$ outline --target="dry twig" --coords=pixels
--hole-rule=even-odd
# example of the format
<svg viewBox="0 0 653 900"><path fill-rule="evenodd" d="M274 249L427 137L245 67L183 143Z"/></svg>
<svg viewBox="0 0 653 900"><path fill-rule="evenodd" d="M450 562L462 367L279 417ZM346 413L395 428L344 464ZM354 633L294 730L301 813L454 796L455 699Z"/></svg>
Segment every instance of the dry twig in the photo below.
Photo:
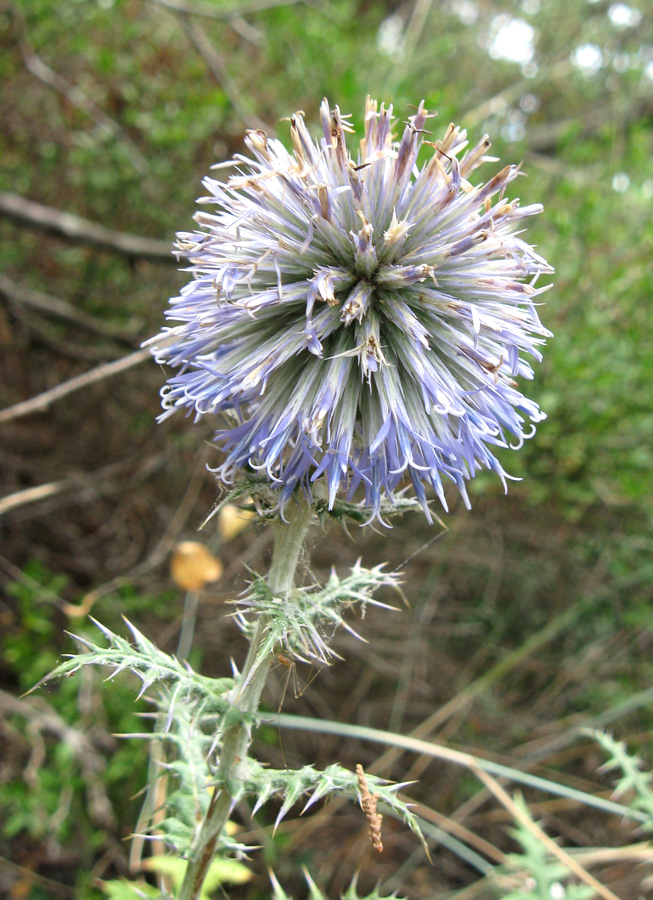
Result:
<svg viewBox="0 0 653 900"><path fill-rule="evenodd" d="M103 341L74 341L66 335L62 335L54 324L42 315L26 307L15 304L12 311L15 319L24 326L23 330L29 335L29 343L41 344L58 355L77 361L94 364L110 361L119 357L123 352L121 348Z"/></svg>
<svg viewBox="0 0 653 900"><path fill-rule="evenodd" d="M98 599L115 590L127 581L132 581L150 571L166 559L179 536L201 491L202 483L206 475L206 465L211 446L202 444L198 451L193 473L185 494L176 512L171 518L167 528L155 547L146 559L126 572L95 588L83 597L82 604L90 609ZM173 622L174 631L178 628L178 622Z"/></svg>
<svg viewBox="0 0 653 900"><path fill-rule="evenodd" d="M111 377L137 365L151 357L150 350L144 348L117 360L96 367L32 398L4 409L0 411L0 424L32 413L44 411L54 402L82 388Z"/></svg>
<svg viewBox="0 0 653 900"><path fill-rule="evenodd" d="M0 710L7 715L18 715L26 720L32 751L24 776L29 781L34 779L37 771L41 764L44 753L42 734L48 732L54 735L61 744L67 747L78 761L87 787L90 815L97 824L103 827L111 827L115 821L112 807L104 789L102 774L106 766L105 760L84 732L69 725L61 717L42 697L34 698L16 698L4 691L0 690Z"/></svg>
<svg viewBox="0 0 653 900"><path fill-rule="evenodd" d="M431 822L440 830L452 835L486 856L498 865L504 864L507 858L504 852L454 819L441 813L434 809L423 804L410 801L413 812L427 822Z"/></svg>
<svg viewBox="0 0 653 900"><path fill-rule="evenodd" d="M134 458L112 464L90 473L82 473L68 478L31 487L0 498L0 516L34 503L45 500L64 492L77 490L81 494L90 493L93 499L112 490L111 483L121 474L117 489L122 490L128 482L126 473L136 465ZM136 477L146 476L156 469L164 457L160 452L139 460L134 473Z"/></svg>
<svg viewBox="0 0 653 900"><path fill-rule="evenodd" d="M0 856L0 870L5 870L11 872L15 875L14 885L20 884L21 888L19 892L14 891L10 896L25 896L24 892L25 888L34 885L42 886L45 892L74 900L77 896L77 891L75 887L63 884L54 880L38 874L28 867L20 865L4 856Z"/></svg>
<svg viewBox="0 0 653 900"><path fill-rule="evenodd" d="M510 796L495 778L475 765L471 765L470 769L485 785L502 805L508 810L515 820L537 837L547 850L561 862L583 882L594 889L603 900L620 900L609 888L600 883L584 868L564 850L554 842L520 807Z"/></svg>
<svg viewBox="0 0 653 900"><path fill-rule="evenodd" d="M149 170L148 162L137 147L117 122L110 117L76 85L71 83L45 63L35 51L28 37L22 12L9 2L8 9L15 26L17 43L25 65L29 72L41 81L61 94L74 106L90 118L103 133L113 138L123 145L132 164L139 174L143 174Z"/></svg>
<svg viewBox="0 0 653 900"><path fill-rule="evenodd" d="M177 13L221 20L231 22L232 19L236 19L246 15L276 7L297 4L303 0L251 0L238 6L220 8L216 6L202 3L190 3L185 0L150 0Z"/></svg>
<svg viewBox="0 0 653 900"><path fill-rule="evenodd" d="M0 214L33 228L60 235L72 241L91 245L111 250L132 258L166 262L172 264L178 264L171 243L152 238L116 231L81 217L27 199L11 192L0 192Z"/></svg>
<svg viewBox="0 0 653 900"><path fill-rule="evenodd" d="M57 297L35 290L21 283L16 282L0 273L0 293L12 304L19 306L24 306L55 317L96 334L129 343L132 343L133 335L125 328L104 322L98 318Z"/></svg>
<svg viewBox="0 0 653 900"><path fill-rule="evenodd" d="M381 832L382 815L377 812L377 803L380 797L378 793L372 795L369 789L365 776L364 770L362 764L357 764L355 769L359 786L361 807L369 823L369 836L373 847L379 853L383 851Z"/></svg>
<svg viewBox="0 0 653 900"><path fill-rule="evenodd" d="M177 13L189 38L229 100L234 110L248 128L256 130L265 129L266 125L250 108L244 99L238 87L228 71L222 58L208 38L204 30L197 25L184 13Z"/></svg>

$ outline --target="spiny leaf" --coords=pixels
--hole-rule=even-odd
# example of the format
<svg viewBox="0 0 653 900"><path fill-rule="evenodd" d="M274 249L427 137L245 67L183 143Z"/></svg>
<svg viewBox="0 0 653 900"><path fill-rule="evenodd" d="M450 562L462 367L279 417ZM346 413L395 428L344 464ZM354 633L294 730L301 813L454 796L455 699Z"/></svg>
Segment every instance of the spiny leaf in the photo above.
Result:
<svg viewBox="0 0 653 900"><path fill-rule="evenodd" d="M370 894L360 897L357 890L358 876L355 876L343 896L343 900L400 900L396 894L389 895L381 894L378 889L373 890ZM306 868L303 868L303 873L309 889L310 900L328 900L325 894L314 881ZM269 870L269 876L272 883L274 900L291 900L281 886L272 870Z"/></svg>
<svg viewBox="0 0 653 900"><path fill-rule="evenodd" d="M264 796L268 799L275 796L284 798L278 821L286 814L291 805L303 795L309 795L305 809L315 802L315 795L320 798L329 794L342 794L351 799L358 799L358 782L356 774L337 764L332 765L323 770L316 770L312 765L293 771L264 768L254 761L250 759L248 775L245 785L246 791L258 797L257 810L264 804L259 799ZM397 818L403 821L417 836L428 855L427 846L417 820L406 803L395 795L400 785L394 785L376 776L368 775L367 780L371 792L379 795L379 804L383 805Z"/></svg>
<svg viewBox="0 0 653 900"><path fill-rule="evenodd" d="M616 786L614 796L618 798L624 794L632 791L634 795L629 805L632 810L644 812L648 817L648 821L641 826L645 831L653 831L653 773L643 770L643 763L639 755L629 753L624 743L616 740L608 733L597 730L583 729L583 733L587 734L594 738L610 756L609 760L601 766L600 771L608 771L617 768L623 773Z"/></svg>
<svg viewBox="0 0 653 900"><path fill-rule="evenodd" d="M356 637L362 639L344 619L345 612L356 603L364 609L368 603L388 609L395 608L373 598L373 593L384 585L400 592L398 573L383 572L383 564L370 569L361 566L359 559L349 575L342 579L333 570L325 588L297 588L287 600L274 596L263 578L254 578L246 595L237 602L238 608L234 615L239 626L245 634L250 634L258 617L264 615L266 622L265 638L259 650L259 657L264 659L281 646L299 659L310 658L326 665L336 654L329 646L324 632L333 633L341 625Z"/></svg>
<svg viewBox="0 0 653 900"><path fill-rule="evenodd" d="M213 679L197 674L186 664L160 650L134 626L125 619L134 639L133 644L93 619L108 641L108 647L102 647L83 637L71 635L83 648L84 652L72 654L37 684L33 690L55 678L71 675L85 666L105 666L112 669L111 678L128 669L141 680L139 697L155 684L165 690L167 698L172 698L174 707L180 699L192 696L201 701L203 708L223 712L227 706L224 696L233 686L232 679Z"/></svg>
<svg viewBox="0 0 653 900"><path fill-rule="evenodd" d="M571 874L569 868L557 858L553 857L549 849L542 841L535 830L530 829L520 822L517 827L508 829L513 838L522 846L522 852L509 854L506 858L506 863L492 869L492 880L499 889L503 884L502 879L507 875L529 875L534 885L531 889L526 881L524 886L506 894L502 893L503 900L536 900L553 897L561 887L564 900L588 900L596 895L594 889L586 884L576 884L567 880ZM524 798L517 794L514 801L526 816L533 821Z"/></svg>
<svg viewBox="0 0 653 900"><path fill-rule="evenodd" d="M316 511L321 520L332 518L344 523L348 519L361 525L369 522L374 512L373 508L362 504L352 503L337 498L330 509L326 499L319 498L316 503ZM392 501L382 500L380 506L380 512L383 519L405 514L407 512L420 512L422 508L419 502L414 498L396 495ZM439 524L443 524L436 515Z"/></svg>

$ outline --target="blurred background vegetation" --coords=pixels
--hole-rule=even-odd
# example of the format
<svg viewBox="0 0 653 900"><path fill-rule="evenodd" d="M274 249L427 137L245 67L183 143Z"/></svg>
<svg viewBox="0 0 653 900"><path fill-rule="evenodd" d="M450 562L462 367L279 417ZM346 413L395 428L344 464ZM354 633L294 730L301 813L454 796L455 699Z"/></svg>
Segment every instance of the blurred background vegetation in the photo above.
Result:
<svg viewBox="0 0 653 900"><path fill-rule="evenodd" d="M313 124L323 95L360 123L366 94L391 102L400 121L421 98L440 113L433 130L460 122L475 142L487 131L502 162L524 161L521 200L546 204L528 237L558 270L541 316L554 335L530 391L550 416L520 454L505 453L504 466L519 478L506 498L494 478L481 476L471 487L472 514L454 504L446 535L425 547L433 533L417 516L386 535L331 533L316 545L311 564L319 578L333 562L404 563L411 609L394 614L370 612L363 627L369 646L342 636L336 647L347 659L319 677L299 699L286 694L284 710L409 732L429 717L430 737L591 790L610 791L609 777L595 773L601 754L568 729L589 722L604 722L653 764L652 560L653 442L651 304L653 237L653 21L643 4L580 0L387 0L0 0L0 365L5 409L130 352L159 328L167 298L185 282L166 250L176 231L188 229L208 166L241 151L245 128L261 128L287 141L286 116L301 108ZM155 425L164 373L146 360L36 411L0 416L0 578L0 896L100 898L103 882L128 874L128 837L137 819L148 764L145 746L112 736L145 727L127 683L110 692L88 675L22 698L71 646L64 629L90 635L89 612L118 631L124 613L166 651L175 648L183 600L168 575L168 556L176 540L195 537L218 492L205 467L214 460L209 428L179 419ZM267 896L266 863L296 897L305 894L299 863L335 898L358 868L365 890L379 881L412 897L484 896L477 868L438 845L429 866L412 837L388 822L384 857L372 860L359 811L329 808L271 832L271 819L238 811L242 839L257 845L254 881L229 893L250 898ZM253 525L232 540L204 534L225 565L225 575L203 595L192 663L208 674L224 675L245 649L223 605L271 547L268 532ZM420 762L413 798L484 837L502 852L516 849L501 813L463 772ZM529 793L533 814L568 847L620 846L636 838L624 822ZM371 765L377 752L368 745L286 733L263 729L257 752L273 761ZM623 899L640 896L645 871L616 857L595 871ZM403 756L381 774L404 781L414 760ZM284 671L266 702L276 711L283 691ZM27 199L50 208L39 227ZM133 235L154 239L145 255ZM60 220L66 212L94 223Z"/></svg>

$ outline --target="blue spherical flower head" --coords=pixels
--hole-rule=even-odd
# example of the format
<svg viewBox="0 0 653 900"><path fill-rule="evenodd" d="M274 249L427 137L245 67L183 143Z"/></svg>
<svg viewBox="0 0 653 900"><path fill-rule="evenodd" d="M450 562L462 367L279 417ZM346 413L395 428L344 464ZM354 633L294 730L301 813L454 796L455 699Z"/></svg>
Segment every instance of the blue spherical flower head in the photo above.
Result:
<svg viewBox="0 0 653 900"><path fill-rule="evenodd" d="M452 480L469 506L464 482L485 467L507 478L493 448L521 445L545 414L520 392L516 378L533 378L526 354L540 361L539 347L548 333L540 323L533 300L546 288L535 287L539 274L553 270L521 237L521 220L542 211L540 205L523 206L505 197L506 187L518 176L518 166L506 166L485 183L468 181L475 169L488 160L488 137L469 150L465 132L451 125L440 140L426 140L429 113L421 103L397 143L392 136L392 109L367 99L363 137L353 158L346 147L346 134L353 130L337 108L321 103L322 138L313 141L299 112L289 120L293 151L259 131L247 133L246 144L253 157L235 156L236 172L226 182L205 178L209 211L195 214L200 231L178 235L178 253L188 260L193 279L172 302L166 316L175 323L151 341L156 360L179 369L164 390L164 418L181 407L200 416L222 414L222 426L214 436L226 455L216 472L226 484L242 469L263 473L279 489L281 508L299 484L308 492L317 480L325 482L330 508L341 489L351 496L362 485L366 502L378 516L381 503L409 477L429 519L425 484L430 484L446 509L443 481ZM418 167L418 152L426 144L430 157Z"/></svg>

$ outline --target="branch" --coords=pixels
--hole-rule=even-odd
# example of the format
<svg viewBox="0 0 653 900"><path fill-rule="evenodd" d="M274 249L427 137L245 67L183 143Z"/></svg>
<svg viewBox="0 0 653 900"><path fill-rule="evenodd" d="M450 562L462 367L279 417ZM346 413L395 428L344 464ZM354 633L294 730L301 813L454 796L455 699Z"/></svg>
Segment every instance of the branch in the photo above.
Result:
<svg viewBox="0 0 653 900"><path fill-rule="evenodd" d="M626 125L651 114L653 107L653 95L649 93L636 98L616 111L613 101L590 108L583 114L558 121L537 126L531 126L528 130L525 138L528 149L542 153L556 149L561 138L570 131L579 132L584 136L598 133L604 125L616 122Z"/></svg>
<svg viewBox="0 0 653 900"><path fill-rule="evenodd" d="M28 307L37 311L51 315L82 328L105 337L114 338L131 344L133 337L126 328L109 323L105 323L98 318L79 309L74 305L54 296L46 294L16 282L0 273L0 293L12 304Z"/></svg>
<svg viewBox="0 0 653 900"><path fill-rule="evenodd" d="M494 113L506 109L521 97L533 84L533 80L523 77L505 87L491 98L485 100L478 106L465 112L461 118L465 123L468 131L472 128L477 126ZM549 83L568 78L574 71L574 66L570 59L565 58L554 63L541 70L537 81Z"/></svg>
<svg viewBox="0 0 653 900"><path fill-rule="evenodd" d="M138 477L147 476L163 461L160 453L147 457L135 466L134 458L114 463L92 472L78 474L68 478L24 489L0 498L0 517L19 508L48 499L61 493L76 490L82 496L91 492L95 498L113 490L112 484L119 480L120 490L124 489L125 485L132 474ZM77 608L66 603L67 614L72 615L69 610ZM109 483L109 489L101 487L104 482Z"/></svg>
<svg viewBox="0 0 653 900"><path fill-rule="evenodd" d="M529 150L542 153L555 150L561 137L571 129L579 129L583 135L597 133L605 124L617 121L627 124L650 113L653 96L650 92L643 92L640 96L636 97L628 104L616 111L612 101L588 107L577 115L554 122L549 122L538 125L529 125L525 137L525 143ZM506 110L533 84L532 79L522 78L509 85L475 108L466 112L463 117L468 131L481 123L494 113ZM562 59L540 70L537 81L549 84L569 78L576 70L570 59Z"/></svg>
<svg viewBox="0 0 653 900"><path fill-rule="evenodd" d="M9 715L19 715L28 722L28 736L34 737L44 732L52 733L72 754L80 767L88 792L89 812L93 820L104 827L109 827L114 824L114 813L103 786L103 773L106 766L106 761L83 731L67 724L57 712L41 698L35 699L16 698L4 691L0 690L0 712ZM38 767L36 759L32 758L28 764L24 777L29 781L30 773L35 771ZM33 756L38 752L38 748L32 751Z"/></svg>
<svg viewBox="0 0 653 900"><path fill-rule="evenodd" d="M60 235L70 240L112 250L132 258L147 259L154 261L165 261L173 264L177 263L171 244L166 241L115 231L79 216L46 206L10 192L0 192L0 214L36 229Z"/></svg>
<svg viewBox="0 0 653 900"><path fill-rule="evenodd" d="M473 766L472 771L485 785L495 797L510 813L514 819L538 839L542 845L580 880L593 889L604 900L620 900L609 888L600 883L584 868L542 830L538 824L534 822L520 805L514 801L497 780L477 766Z"/></svg>
<svg viewBox="0 0 653 900"><path fill-rule="evenodd" d="M115 346L107 346L104 341L88 340L81 342L70 339L68 335L62 336L56 326L42 315L29 308L17 304L12 307L13 316L24 325L29 335L31 340L42 344L57 354L76 361L80 360L93 365L115 359L122 355L123 351Z"/></svg>
<svg viewBox="0 0 653 900"><path fill-rule="evenodd" d="M203 30L191 20L187 14L179 12L178 15L186 33L228 99L234 110L244 122L248 128L256 130L265 130L265 123L251 111L249 105L245 102L239 89L229 73L222 58L211 43Z"/></svg>
<svg viewBox="0 0 653 900"><path fill-rule="evenodd" d="M154 548L145 559L125 572L94 588L83 597L80 605L89 611L97 600L116 590L128 582L135 581L163 562L171 551L181 532L199 495L206 472L206 464L208 460L210 449L208 445L201 444L197 454L193 473L185 495ZM259 557L260 546L255 540L249 547L247 552L236 558L227 572L230 577L244 564ZM266 530L263 535L268 542L272 536L270 530Z"/></svg>
<svg viewBox="0 0 653 900"><path fill-rule="evenodd" d="M77 897L77 891L75 887L66 885L38 874L26 866L22 866L3 856L0 856L0 868L16 874L15 882L20 881L21 886L26 886L28 890L33 884L42 886L46 893L50 893L73 900Z"/></svg>
<svg viewBox="0 0 653 900"><path fill-rule="evenodd" d="M0 411L0 424L36 412L44 411L54 402L84 387L120 373L150 358L152 353L147 349L141 349L125 357L96 367L32 398L9 407Z"/></svg>
<svg viewBox="0 0 653 900"><path fill-rule="evenodd" d="M150 0L175 13L179 19L188 37L206 64L209 70L219 84L234 110L249 129L265 130L265 124L252 110L243 97L236 83L229 73L222 57L210 41L202 28L192 21L192 16L200 16L225 21L245 39L252 40L251 31L242 18L243 15L279 6L292 5L306 0L254 0L239 7L220 9L201 3L189 3L184 0Z"/></svg>
<svg viewBox="0 0 653 900"><path fill-rule="evenodd" d="M303 0L252 0L241 5L223 9L219 9L212 5L200 3L190 3L183 0L150 0L173 11L179 13L227 21L241 17L245 15L281 6L294 5Z"/></svg>
<svg viewBox="0 0 653 900"><path fill-rule="evenodd" d="M117 122L112 119L76 85L72 83L49 67L36 53L27 34L22 13L10 2L8 11L15 24L17 43L25 65L29 72L41 81L61 94L74 106L90 118L102 131L123 144L133 166L139 174L147 173L149 166L147 160Z"/></svg>

